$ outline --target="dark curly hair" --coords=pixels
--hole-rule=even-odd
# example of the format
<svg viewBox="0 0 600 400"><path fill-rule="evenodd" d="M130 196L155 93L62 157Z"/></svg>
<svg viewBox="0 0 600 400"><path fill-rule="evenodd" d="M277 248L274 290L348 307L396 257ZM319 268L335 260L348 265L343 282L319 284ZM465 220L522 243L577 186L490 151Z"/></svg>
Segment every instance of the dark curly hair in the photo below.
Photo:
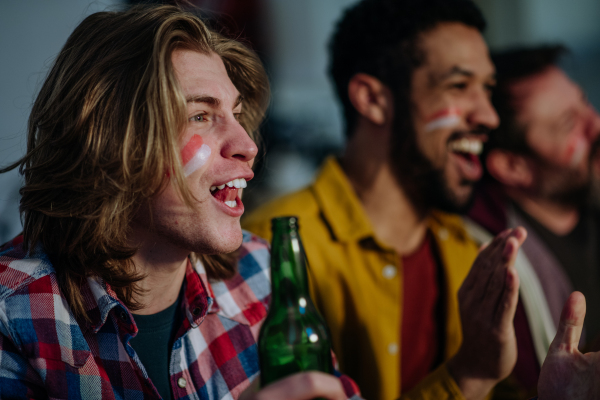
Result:
<svg viewBox="0 0 600 400"><path fill-rule="evenodd" d="M486 23L478 7L470 0L364 0L346 10L338 23L329 45L330 62L329 71L344 110L346 135L351 137L356 123L357 113L349 99L347 90L350 79L357 73L365 73L375 77L390 88L394 96L396 112L405 115L397 115L397 121L412 125L410 114L410 100L411 78L413 70L425 62L425 54L419 49L418 40L421 34L445 22L459 22L477 29L481 32L485 29Z"/></svg>

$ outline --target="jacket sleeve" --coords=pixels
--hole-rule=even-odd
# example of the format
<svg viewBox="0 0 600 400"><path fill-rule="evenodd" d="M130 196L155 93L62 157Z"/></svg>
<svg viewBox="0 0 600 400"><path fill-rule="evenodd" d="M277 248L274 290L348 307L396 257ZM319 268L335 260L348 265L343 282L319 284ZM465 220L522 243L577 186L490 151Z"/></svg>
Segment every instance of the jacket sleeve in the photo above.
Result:
<svg viewBox="0 0 600 400"><path fill-rule="evenodd" d="M43 384L39 375L32 367L27 360L13 343L4 333L0 333L0 399L46 399L47 397Z"/></svg>

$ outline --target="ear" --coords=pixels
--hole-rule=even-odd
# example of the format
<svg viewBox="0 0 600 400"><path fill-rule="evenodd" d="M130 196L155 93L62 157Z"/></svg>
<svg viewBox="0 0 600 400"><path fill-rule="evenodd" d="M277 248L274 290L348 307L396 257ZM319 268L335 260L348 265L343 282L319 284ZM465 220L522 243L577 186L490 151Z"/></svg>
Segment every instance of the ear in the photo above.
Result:
<svg viewBox="0 0 600 400"><path fill-rule="evenodd" d="M533 179L533 172L525 157L508 151L497 149L493 149L488 155L486 159L486 166L490 174L497 180L506 186L522 188L531 186Z"/></svg>
<svg viewBox="0 0 600 400"><path fill-rule="evenodd" d="M379 125L383 125L390 122L393 112L391 92L381 81L374 77L363 73L358 73L351 78L348 85L348 94L351 102L359 114L374 124Z"/></svg>

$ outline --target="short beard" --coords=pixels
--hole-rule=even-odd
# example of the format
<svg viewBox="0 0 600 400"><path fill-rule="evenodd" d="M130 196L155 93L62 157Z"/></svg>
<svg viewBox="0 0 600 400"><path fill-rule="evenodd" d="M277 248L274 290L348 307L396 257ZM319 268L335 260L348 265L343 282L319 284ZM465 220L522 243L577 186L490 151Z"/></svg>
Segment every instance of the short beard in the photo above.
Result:
<svg viewBox="0 0 600 400"><path fill-rule="evenodd" d="M587 179L581 177L580 172L557 167L548 162L535 156L538 175L535 179L536 183L532 189L534 195L538 197L566 207L574 207L578 208L587 204L591 196L592 188L592 172L590 167L588 171L588 175Z"/></svg>
<svg viewBox="0 0 600 400"><path fill-rule="evenodd" d="M421 217L425 217L432 209L437 209L445 212L463 214L467 212L472 206L474 197L473 190L467 199L459 199L448 185L445 177L443 168L436 168L428 158L421 152L416 143L416 134L413 128L406 125L404 135L396 130L391 147L392 168L396 179ZM474 182L464 181L463 185L474 186Z"/></svg>

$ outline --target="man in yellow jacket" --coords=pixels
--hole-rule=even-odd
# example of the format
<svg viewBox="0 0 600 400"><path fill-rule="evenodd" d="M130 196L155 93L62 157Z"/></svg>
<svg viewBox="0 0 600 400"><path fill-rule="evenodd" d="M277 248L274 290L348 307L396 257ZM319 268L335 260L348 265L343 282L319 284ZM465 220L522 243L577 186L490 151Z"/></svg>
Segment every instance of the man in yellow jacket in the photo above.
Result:
<svg viewBox="0 0 600 400"><path fill-rule="evenodd" d="M348 146L340 159L327 159L314 185L260 208L243 222L247 229L270 239L270 218L287 214L299 215L300 229L309 262L312 296L329 324L341 369L357 381L366 399L481 399L488 395L495 384L510 373L517 358L512 319L516 305L518 277L510 267L492 272L485 262L475 263L469 277L473 283L458 291L477 255L477 246L471 241L455 213L464 210L470 202L474 184L483 174L478 156L488 131L499 125L498 117L489 101L495 72L481 33L486 24L480 12L470 0L365 0L348 9L338 24L330 46L330 72L344 110ZM512 233L522 242L524 231Z"/></svg>

